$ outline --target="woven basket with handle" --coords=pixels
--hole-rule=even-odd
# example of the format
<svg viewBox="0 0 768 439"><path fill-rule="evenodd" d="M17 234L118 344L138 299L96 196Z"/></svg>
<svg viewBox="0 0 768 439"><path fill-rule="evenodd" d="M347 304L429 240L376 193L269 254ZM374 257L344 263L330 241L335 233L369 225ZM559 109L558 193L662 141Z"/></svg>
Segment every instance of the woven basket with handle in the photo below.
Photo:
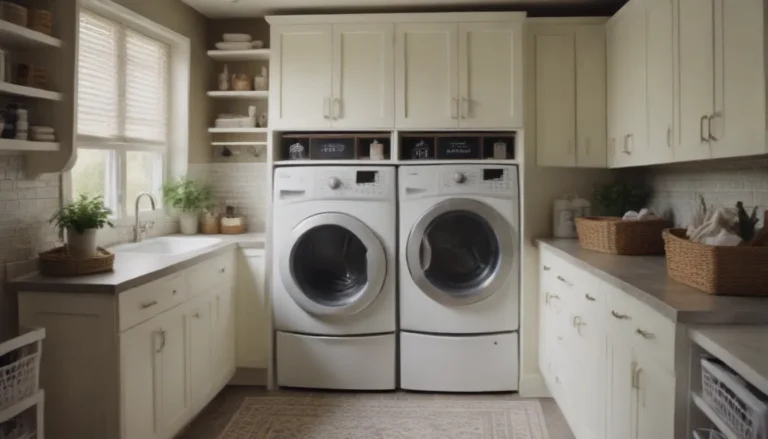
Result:
<svg viewBox="0 0 768 439"><path fill-rule="evenodd" d="M656 219L625 221L617 217L584 217L576 219L576 226L581 247L586 249L605 253L621 255L655 255L664 253L664 242L662 236L663 230L673 226L670 221L662 219Z"/></svg>
<svg viewBox="0 0 768 439"><path fill-rule="evenodd" d="M668 275L674 280L712 294L725 295L760 296L768 296L768 247L744 246L713 246L693 242L686 238L686 231L682 229L672 229L664 231Z"/></svg>

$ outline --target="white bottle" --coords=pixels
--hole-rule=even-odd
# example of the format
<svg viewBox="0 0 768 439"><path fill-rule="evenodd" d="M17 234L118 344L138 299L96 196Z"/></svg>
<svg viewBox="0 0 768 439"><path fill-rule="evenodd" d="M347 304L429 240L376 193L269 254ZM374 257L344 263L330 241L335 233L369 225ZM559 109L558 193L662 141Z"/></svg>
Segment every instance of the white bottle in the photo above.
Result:
<svg viewBox="0 0 768 439"><path fill-rule="evenodd" d="M229 90L229 77L228 66L225 64L223 72L219 74L218 81L218 86L220 91L225 91Z"/></svg>
<svg viewBox="0 0 768 439"><path fill-rule="evenodd" d="M16 140L28 140L29 129L28 116L28 110L24 109L17 109L17 115L18 119L16 125Z"/></svg>

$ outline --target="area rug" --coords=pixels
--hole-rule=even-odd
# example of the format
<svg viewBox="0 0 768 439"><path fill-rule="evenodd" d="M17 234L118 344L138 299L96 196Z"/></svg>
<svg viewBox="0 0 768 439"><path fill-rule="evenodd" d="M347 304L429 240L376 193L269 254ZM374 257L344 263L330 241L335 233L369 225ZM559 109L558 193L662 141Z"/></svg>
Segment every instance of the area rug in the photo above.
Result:
<svg viewBox="0 0 768 439"><path fill-rule="evenodd" d="M463 400L459 401L433 400L364 399L351 397L318 398L298 397L248 397L243 403L221 435L219 439L549 439L541 406L537 400L502 401Z"/></svg>

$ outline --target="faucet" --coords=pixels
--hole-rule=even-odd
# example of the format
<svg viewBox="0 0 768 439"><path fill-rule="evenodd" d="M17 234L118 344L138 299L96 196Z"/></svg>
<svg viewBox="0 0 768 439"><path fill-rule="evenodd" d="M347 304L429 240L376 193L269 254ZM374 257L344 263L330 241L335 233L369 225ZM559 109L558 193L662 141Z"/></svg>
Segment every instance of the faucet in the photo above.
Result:
<svg viewBox="0 0 768 439"><path fill-rule="evenodd" d="M151 203L151 207L154 212L155 208L155 201L152 195L148 192L140 192L136 198L135 203L135 225L133 229L134 233L133 242L140 242L144 233L153 228L154 222L150 221L143 224L140 223L139 216L139 205L140 199L144 196L148 196Z"/></svg>

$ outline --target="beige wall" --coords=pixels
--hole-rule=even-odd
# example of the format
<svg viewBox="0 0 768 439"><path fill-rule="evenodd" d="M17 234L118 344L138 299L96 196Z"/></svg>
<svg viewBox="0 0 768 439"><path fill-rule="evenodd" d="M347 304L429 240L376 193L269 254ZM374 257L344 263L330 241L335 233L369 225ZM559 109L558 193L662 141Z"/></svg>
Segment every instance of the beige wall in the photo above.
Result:
<svg viewBox="0 0 768 439"><path fill-rule="evenodd" d="M207 30L209 23L208 19L189 6L179 0L114 0L119 4L161 25L189 38L191 43L191 64L189 120L190 129L189 136L189 163L210 163L211 153L207 130L208 125L209 103L206 93L212 63L206 52L208 48L206 40Z"/></svg>

